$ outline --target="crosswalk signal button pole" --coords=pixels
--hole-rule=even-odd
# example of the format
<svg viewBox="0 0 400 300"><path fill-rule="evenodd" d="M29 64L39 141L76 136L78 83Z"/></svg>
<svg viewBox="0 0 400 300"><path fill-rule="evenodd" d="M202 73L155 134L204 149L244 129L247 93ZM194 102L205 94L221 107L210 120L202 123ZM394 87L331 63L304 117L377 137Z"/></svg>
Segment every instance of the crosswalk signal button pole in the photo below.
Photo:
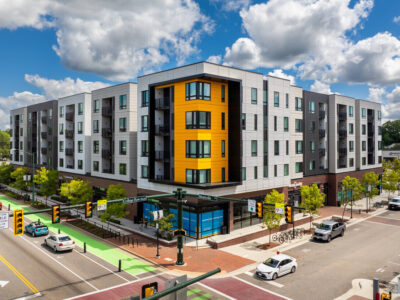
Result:
<svg viewBox="0 0 400 300"><path fill-rule="evenodd" d="M13 218L14 224L14 235L22 235L24 231L23 216L23 209L15 209L14 212L14 220Z"/></svg>
<svg viewBox="0 0 400 300"><path fill-rule="evenodd" d="M93 205L91 201L87 201L85 205L85 218L91 218L92 216Z"/></svg>
<svg viewBox="0 0 400 300"><path fill-rule="evenodd" d="M53 205L52 208L52 222L53 224L58 223L60 223L60 206L58 205Z"/></svg>
<svg viewBox="0 0 400 300"><path fill-rule="evenodd" d="M262 202L257 202L257 214L258 218L262 218L263 216L263 206Z"/></svg>

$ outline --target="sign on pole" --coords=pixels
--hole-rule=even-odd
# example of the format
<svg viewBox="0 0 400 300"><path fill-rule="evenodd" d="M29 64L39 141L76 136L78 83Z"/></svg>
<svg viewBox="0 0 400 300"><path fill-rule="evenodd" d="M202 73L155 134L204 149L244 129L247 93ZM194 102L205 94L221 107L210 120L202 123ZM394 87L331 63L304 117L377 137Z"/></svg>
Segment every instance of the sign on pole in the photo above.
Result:
<svg viewBox="0 0 400 300"><path fill-rule="evenodd" d="M9 213L7 212L1 212L0 215L0 229L8 229L9 227Z"/></svg>
<svg viewBox="0 0 400 300"><path fill-rule="evenodd" d="M97 209L98 211L102 211L107 209L107 201L106 199L104 200L98 200L97 203Z"/></svg>
<svg viewBox="0 0 400 300"><path fill-rule="evenodd" d="M275 203L275 213L278 214L284 215L285 214L284 209L285 211L284 207L284 203Z"/></svg>
<svg viewBox="0 0 400 300"><path fill-rule="evenodd" d="M163 210L159 210L157 211L153 211L154 222L155 221L156 221L163 218Z"/></svg>
<svg viewBox="0 0 400 300"><path fill-rule="evenodd" d="M248 211L251 212L255 213L256 211L256 200L248 199Z"/></svg>

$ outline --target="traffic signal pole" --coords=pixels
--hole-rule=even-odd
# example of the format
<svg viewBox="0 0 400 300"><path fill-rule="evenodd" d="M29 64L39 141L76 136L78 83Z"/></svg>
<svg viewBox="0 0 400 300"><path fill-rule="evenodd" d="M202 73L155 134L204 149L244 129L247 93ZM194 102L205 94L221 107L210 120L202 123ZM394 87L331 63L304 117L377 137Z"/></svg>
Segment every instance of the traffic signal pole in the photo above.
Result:
<svg viewBox="0 0 400 300"><path fill-rule="evenodd" d="M183 219L182 221L183 215L183 199L184 194L181 188L178 188L176 192L177 202L177 228L178 232L182 232L183 226ZM176 265L184 265L183 254L183 238L182 234L179 234L177 238L177 258Z"/></svg>

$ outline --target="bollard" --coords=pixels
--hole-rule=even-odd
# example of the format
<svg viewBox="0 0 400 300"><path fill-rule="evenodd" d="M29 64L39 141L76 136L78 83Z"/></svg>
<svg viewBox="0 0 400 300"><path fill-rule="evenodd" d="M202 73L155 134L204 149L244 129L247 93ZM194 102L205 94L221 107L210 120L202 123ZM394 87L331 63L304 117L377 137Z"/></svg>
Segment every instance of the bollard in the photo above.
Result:
<svg viewBox="0 0 400 300"><path fill-rule="evenodd" d="M123 243L125 243L125 234L123 237Z"/></svg>
<svg viewBox="0 0 400 300"><path fill-rule="evenodd" d="M8 211L10 211L10 204L8 204Z"/></svg>
<svg viewBox="0 0 400 300"><path fill-rule="evenodd" d="M137 238L136 240L137 246L138 247L139 242Z"/></svg>
<svg viewBox="0 0 400 300"><path fill-rule="evenodd" d="M379 294L379 279L377 278L373 278L373 295L372 299L378 299L378 300L380 299Z"/></svg>
<svg viewBox="0 0 400 300"><path fill-rule="evenodd" d="M60 234L60 229L58 229L58 234Z"/></svg>
<svg viewBox="0 0 400 300"><path fill-rule="evenodd" d="M84 253L86 253L86 242L84 242Z"/></svg>
<svg viewBox="0 0 400 300"><path fill-rule="evenodd" d="M398 279L398 285L397 289L398 289L397 293L400 293L400 276Z"/></svg>
<svg viewBox="0 0 400 300"><path fill-rule="evenodd" d="M120 258L119 263L118 272L121 272L121 260Z"/></svg>

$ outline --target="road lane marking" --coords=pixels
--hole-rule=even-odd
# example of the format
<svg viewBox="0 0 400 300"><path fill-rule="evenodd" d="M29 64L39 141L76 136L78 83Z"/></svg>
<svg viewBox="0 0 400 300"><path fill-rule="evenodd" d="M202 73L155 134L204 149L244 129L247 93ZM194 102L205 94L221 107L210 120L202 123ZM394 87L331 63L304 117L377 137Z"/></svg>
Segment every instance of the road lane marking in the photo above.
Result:
<svg viewBox="0 0 400 300"><path fill-rule="evenodd" d="M276 282L275 281L265 280L266 281L262 281L264 282L274 286L280 288L284 287L284 285ZM245 273L245 274L253 278L254 278L254 274L249 271L248 271L246 272Z"/></svg>
<svg viewBox="0 0 400 300"><path fill-rule="evenodd" d="M384 268L379 268L375 271L378 272L383 273L385 271Z"/></svg>
<svg viewBox="0 0 400 300"><path fill-rule="evenodd" d="M10 282L8 281L0 281L0 287L2 288Z"/></svg>
<svg viewBox="0 0 400 300"><path fill-rule="evenodd" d="M245 272L246 275L253 277L254 274L249 271Z"/></svg>
<svg viewBox="0 0 400 300"><path fill-rule="evenodd" d="M395 262L390 261L388 262L396 265L399 265L400 267L400 263L397 263Z"/></svg>
<svg viewBox="0 0 400 300"><path fill-rule="evenodd" d="M230 300L238 300L235 298L231 297L228 295L211 287L208 286L200 282L197 282L196 284L201 286L215 293L217 293L226 298Z"/></svg>
<svg viewBox="0 0 400 300"><path fill-rule="evenodd" d="M392 227L399 228L400 226L398 225L396 225L384 223L377 221L365 221L365 222L373 224L379 224Z"/></svg>
<svg viewBox="0 0 400 300"><path fill-rule="evenodd" d="M17 269L13 266L1 255L0 256L0 261L1 261L25 284L34 294L38 294L40 293L38 289L23 276Z"/></svg>
<svg viewBox="0 0 400 300"><path fill-rule="evenodd" d="M280 294L274 292L262 287L258 286L257 285L247 281L241 278L236 276L232 276L232 277L245 283L263 291L267 293L273 294L274 295L288 300L292 300L292 299Z"/></svg>
<svg viewBox="0 0 400 300"><path fill-rule="evenodd" d="M25 300L32 299L38 297L39 297L43 296L39 293L40 294L36 294L32 295L19 298L13 299L16 300Z"/></svg>

